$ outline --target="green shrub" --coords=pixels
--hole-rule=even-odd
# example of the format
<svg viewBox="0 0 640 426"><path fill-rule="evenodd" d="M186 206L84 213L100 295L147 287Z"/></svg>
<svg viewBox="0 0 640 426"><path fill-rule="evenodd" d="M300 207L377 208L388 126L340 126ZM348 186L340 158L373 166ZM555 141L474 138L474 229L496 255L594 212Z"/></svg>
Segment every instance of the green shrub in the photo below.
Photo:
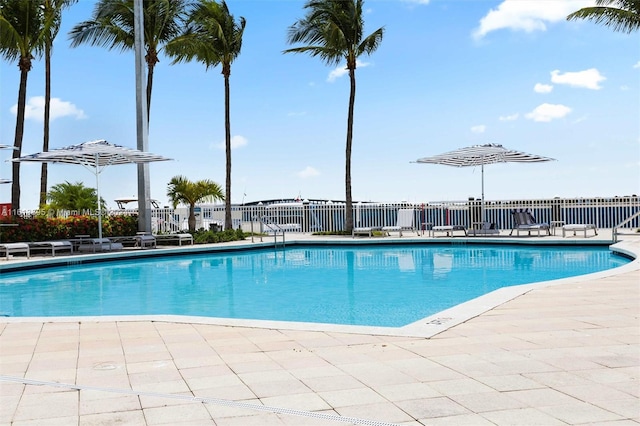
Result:
<svg viewBox="0 0 640 426"><path fill-rule="evenodd" d="M17 216L13 216L0 219L0 224L5 225L0 228L1 234L0 238L1 242L42 241L73 238L77 235L89 235L93 237L98 237L98 218L94 216L73 216L66 218L50 218L39 216L28 218L24 218ZM118 216L104 216L102 222L104 236L120 236L135 235L138 229L138 218L133 216L116 215ZM10 224L17 226L6 226Z"/></svg>
<svg viewBox="0 0 640 426"><path fill-rule="evenodd" d="M331 235L338 236L351 235L351 233L343 230L339 230L341 231L326 231L314 232L312 235L326 236Z"/></svg>
<svg viewBox="0 0 640 426"><path fill-rule="evenodd" d="M216 243L233 241L244 240L245 236L241 229L233 230L234 229L216 232L209 230L199 229L194 234L194 244Z"/></svg>
<svg viewBox="0 0 640 426"><path fill-rule="evenodd" d="M94 238L98 236L98 218L94 216L73 216L66 218L49 218L42 216L38 216L27 218L13 216L0 219L0 224L6 225L11 224L16 226L0 226L0 242L31 242L74 238L77 235L88 235ZM104 216L102 222L103 236L128 236L135 235L138 230L138 217L125 215ZM201 230L194 232L194 243L199 244L244 240L246 236L241 229L216 232Z"/></svg>

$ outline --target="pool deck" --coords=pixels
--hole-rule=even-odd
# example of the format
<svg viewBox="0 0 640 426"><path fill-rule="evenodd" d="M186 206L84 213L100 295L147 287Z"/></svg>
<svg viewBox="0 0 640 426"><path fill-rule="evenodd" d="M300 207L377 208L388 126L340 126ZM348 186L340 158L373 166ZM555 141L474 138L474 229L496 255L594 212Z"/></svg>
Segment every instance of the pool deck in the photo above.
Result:
<svg viewBox="0 0 640 426"><path fill-rule="evenodd" d="M214 323L187 318L86 318L80 319L0 318L0 425L327 425L352 424L373 425L519 425L640 424L640 259L615 270L524 287L513 293L487 296L401 330L381 330L302 326L266 322ZM599 230L598 237L519 237L516 241L573 244L611 241L611 230ZM623 235L618 245L627 253L640 254L640 235ZM327 241L349 243L355 239L287 234L287 241ZM470 239L405 235L401 241L413 240L462 243ZM393 241L388 238L355 238L359 242ZM4 266L25 262L18 258L0 262ZM34 258L28 262L52 261L51 256ZM151 249L116 254L130 256ZM226 246L257 245L249 241ZM153 249L157 253L185 248ZM512 239L502 234L501 243Z"/></svg>

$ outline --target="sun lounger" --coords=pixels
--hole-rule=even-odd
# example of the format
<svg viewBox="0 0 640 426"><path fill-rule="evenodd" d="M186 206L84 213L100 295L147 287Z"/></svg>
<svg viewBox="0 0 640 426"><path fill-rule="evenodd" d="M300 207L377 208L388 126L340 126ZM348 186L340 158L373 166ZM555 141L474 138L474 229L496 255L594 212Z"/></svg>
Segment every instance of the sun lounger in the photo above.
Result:
<svg viewBox="0 0 640 426"><path fill-rule="evenodd" d="M417 229L414 225L414 219L415 213L414 209L399 209L397 216L397 221L395 226L385 226L380 229L388 234L387 235L391 232L398 232L400 237L402 237L402 231L405 230L414 231L419 236Z"/></svg>
<svg viewBox="0 0 640 426"><path fill-rule="evenodd" d="M378 230L381 228L377 227L357 227L352 229L352 238L355 238L356 235L365 235L369 237L372 237L374 230Z"/></svg>
<svg viewBox="0 0 640 426"><path fill-rule="evenodd" d="M500 231L497 228L495 223L487 222L479 222L473 224L479 226L470 230L469 233L474 236L499 235Z"/></svg>
<svg viewBox="0 0 640 426"><path fill-rule="evenodd" d="M522 210L515 209L511 211L514 221L514 227L511 231L510 235L512 235L514 230L517 232L517 236L519 236L521 231L527 231L530 236L532 231L537 231L537 235L541 237L541 231L546 231L546 235L551 235L550 226L546 223L538 223L528 209Z"/></svg>
<svg viewBox="0 0 640 426"><path fill-rule="evenodd" d="M596 226L593 224L567 224L562 226L562 234L563 238L566 237L566 231L573 231L573 236L576 236L576 231L584 231L584 238L588 237L587 236L587 231L591 229L594 233L594 236L598 235Z"/></svg>
<svg viewBox="0 0 640 426"><path fill-rule="evenodd" d="M135 236L136 243L135 246L141 248L141 249L150 248L155 248L157 245L157 240L155 236L147 234L140 234Z"/></svg>
<svg viewBox="0 0 640 426"><path fill-rule="evenodd" d="M52 257L55 257L57 252L64 251L68 251L71 255L73 252L73 245L70 241L63 240L59 241L50 241L32 242L28 243L30 250L34 251L38 251L40 250L51 253Z"/></svg>
<svg viewBox="0 0 640 426"><path fill-rule="evenodd" d="M180 247L184 242L188 242L191 246L194 243L192 235L187 233L180 233L178 234L162 234L154 235L156 242L161 242L159 243L166 242L173 243L177 242Z"/></svg>
<svg viewBox="0 0 640 426"><path fill-rule="evenodd" d="M464 236L467 236L467 231L465 227L461 225L445 225L443 226L433 226L431 230L432 234L435 236L436 231L437 232L446 233L446 236L454 236L455 231L462 231L464 234Z"/></svg>
<svg viewBox="0 0 640 426"><path fill-rule="evenodd" d="M114 242L107 238L90 238L88 239L83 239L80 243L78 247L78 252L83 253L91 253L122 250L124 245L120 242Z"/></svg>
<svg viewBox="0 0 640 426"><path fill-rule="evenodd" d="M7 261L10 257L10 255L21 253L26 254L26 258L30 258L30 249L28 243L16 242L18 243L6 243L0 244L0 254L4 254Z"/></svg>

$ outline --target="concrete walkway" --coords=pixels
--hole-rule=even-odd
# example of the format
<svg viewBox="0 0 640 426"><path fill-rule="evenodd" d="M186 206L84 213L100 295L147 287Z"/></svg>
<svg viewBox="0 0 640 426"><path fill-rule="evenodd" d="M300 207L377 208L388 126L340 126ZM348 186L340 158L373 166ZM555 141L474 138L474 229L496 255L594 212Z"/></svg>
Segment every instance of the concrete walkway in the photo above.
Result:
<svg viewBox="0 0 640 426"><path fill-rule="evenodd" d="M519 425L640 424L640 261L635 261L614 273L537 288L429 338L322 331L275 329L159 321L97 320L75 320L55 322L0 318L0 425L334 425L345 424L382 425L393 424L416 425ZM634 238L624 242L628 251L640 253L640 244Z"/></svg>

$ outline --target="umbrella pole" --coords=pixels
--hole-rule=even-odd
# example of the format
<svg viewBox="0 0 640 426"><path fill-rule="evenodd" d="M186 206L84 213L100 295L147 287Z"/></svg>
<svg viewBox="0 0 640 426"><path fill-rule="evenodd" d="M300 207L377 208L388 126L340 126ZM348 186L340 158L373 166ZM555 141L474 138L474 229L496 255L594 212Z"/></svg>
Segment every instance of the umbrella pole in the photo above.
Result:
<svg viewBox="0 0 640 426"><path fill-rule="evenodd" d="M481 164L481 222L484 222L484 196L485 198L484 189L484 164Z"/></svg>
<svg viewBox="0 0 640 426"><path fill-rule="evenodd" d="M95 169L96 183L96 190L98 201L98 238L102 239L102 226L101 203L100 191L99 180L99 167L98 156L96 153L96 165Z"/></svg>

